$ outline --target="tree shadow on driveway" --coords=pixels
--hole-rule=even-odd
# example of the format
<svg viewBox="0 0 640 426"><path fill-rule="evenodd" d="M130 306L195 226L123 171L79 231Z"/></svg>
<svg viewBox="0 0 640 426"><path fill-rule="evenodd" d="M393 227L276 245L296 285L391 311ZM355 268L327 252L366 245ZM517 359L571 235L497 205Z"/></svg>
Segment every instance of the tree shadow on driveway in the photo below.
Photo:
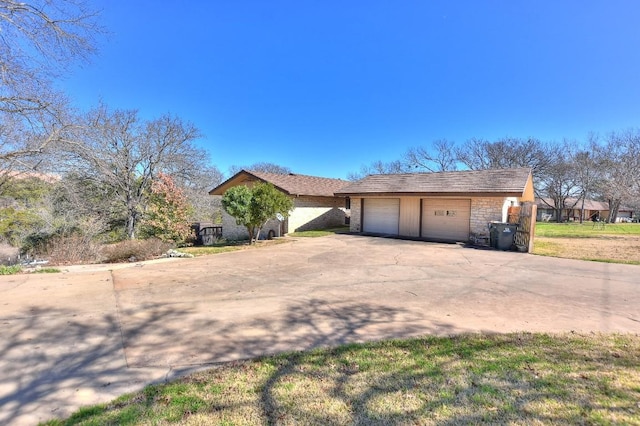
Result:
<svg viewBox="0 0 640 426"><path fill-rule="evenodd" d="M270 354L394 337L407 337L434 331L411 325L412 312L379 304L342 303L314 299L307 301L292 301L282 311L273 315L251 316L225 321L216 318L215 312L203 312L184 304L148 305L115 314L77 314L73 310L31 308L11 318L3 318L3 338L0 344L0 369L4 372L0 378L0 423L34 423L54 417L64 417L81 406L107 401L120 394L141 388L145 384L162 381L198 367ZM448 324L433 324L440 331L447 329Z"/></svg>
<svg viewBox="0 0 640 426"><path fill-rule="evenodd" d="M454 331L453 326L445 323L439 323L428 329L417 325L418 318L416 313L405 309L370 303L346 303L315 298L310 300L288 302L282 309L257 314L238 312L234 315L225 314L226 320L217 319L215 311L205 314L204 308L185 305L145 305L142 310L146 314L140 315L132 311L121 311L123 341L129 367L150 367L202 365L251 358L288 351L305 350L319 347L334 346L346 343L376 340L393 337L407 337L436 331L441 334ZM148 322L161 325L159 329L149 332Z"/></svg>

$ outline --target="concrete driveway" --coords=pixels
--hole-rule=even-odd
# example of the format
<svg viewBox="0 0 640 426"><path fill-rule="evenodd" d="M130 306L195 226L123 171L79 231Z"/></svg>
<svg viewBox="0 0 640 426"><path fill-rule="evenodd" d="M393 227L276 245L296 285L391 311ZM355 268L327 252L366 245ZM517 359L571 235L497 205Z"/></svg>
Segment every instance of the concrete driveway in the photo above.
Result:
<svg viewBox="0 0 640 426"><path fill-rule="evenodd" d="M54 417L64 417L82 405L103 402L151 382L166 380L192 370L223 362L279 352L358 341L429 334L444 335L469 332L507 332L516 331L640 333L640 267L539 257L525 254L472 249L459 246L346 235L293 240L283 244L199 258L147 263L123 268L92 266L70 268L63 274L0 276L0 316L2 337L0 345L0 424L32 424Z"/></svg>

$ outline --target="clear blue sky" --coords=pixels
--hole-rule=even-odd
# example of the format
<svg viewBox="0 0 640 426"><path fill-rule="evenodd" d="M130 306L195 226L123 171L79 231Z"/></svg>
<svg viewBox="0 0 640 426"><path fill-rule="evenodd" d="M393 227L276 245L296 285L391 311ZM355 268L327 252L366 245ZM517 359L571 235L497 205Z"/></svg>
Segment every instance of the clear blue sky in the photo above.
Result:
<svg viewBox="0 0 640 426"><path fill-rule="evenodd" d="M287 166L298 173L342 178L375 160L396 160L410 147L429 144L440 137L463 143L467 138L531 137L560 142L563 138L585 140L590 131L603 133L640 126L640 2L636 0L616 1L417 1L332 1L196 0L190 1L92 1L103 10L103 23L112 34L101 42L101 52L91 63L78 69L61 84L80 108L89 108L101 98L111 107L137 109L147 119L169 112L194 123L206 135L199 143L211 153L211 162L226 173L229 166L265 161Z"/></svg>

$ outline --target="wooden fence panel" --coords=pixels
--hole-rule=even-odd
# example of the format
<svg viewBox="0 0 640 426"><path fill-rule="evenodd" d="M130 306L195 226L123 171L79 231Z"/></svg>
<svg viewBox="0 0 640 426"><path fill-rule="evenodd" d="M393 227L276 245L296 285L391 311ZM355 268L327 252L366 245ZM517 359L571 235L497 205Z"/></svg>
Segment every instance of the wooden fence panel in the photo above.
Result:
<svg viewBox="0 0 640 426"><path fill-rule="evenodd" d="M537 206L533 203L528 202L522 204L519 211L518 228L514 237L514 243L519 250L525 251L531 253L533 250L534 237L537 211Z"/></svg>

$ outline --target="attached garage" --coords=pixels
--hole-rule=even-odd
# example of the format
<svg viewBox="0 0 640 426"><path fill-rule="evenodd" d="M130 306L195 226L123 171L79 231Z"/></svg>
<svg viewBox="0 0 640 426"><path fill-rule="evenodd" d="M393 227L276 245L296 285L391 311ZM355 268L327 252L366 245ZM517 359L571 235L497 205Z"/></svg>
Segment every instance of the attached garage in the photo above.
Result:
<svg viewBox="0 0 640 426"><path fill-rule="evenodd" d="M421 233L422 237L426 239L446 241L459 241L466 242L469 238L471 210L471 199L426 198L422 200L422 214Z"/></svg>
<svg viewBox="0 0 640 426"><path fill-rule="evenodd" d="M400 202L400 198L367 198L362 204L362 220L363 232L394 235L398 235L399 231L399 224Z"/></svg>

